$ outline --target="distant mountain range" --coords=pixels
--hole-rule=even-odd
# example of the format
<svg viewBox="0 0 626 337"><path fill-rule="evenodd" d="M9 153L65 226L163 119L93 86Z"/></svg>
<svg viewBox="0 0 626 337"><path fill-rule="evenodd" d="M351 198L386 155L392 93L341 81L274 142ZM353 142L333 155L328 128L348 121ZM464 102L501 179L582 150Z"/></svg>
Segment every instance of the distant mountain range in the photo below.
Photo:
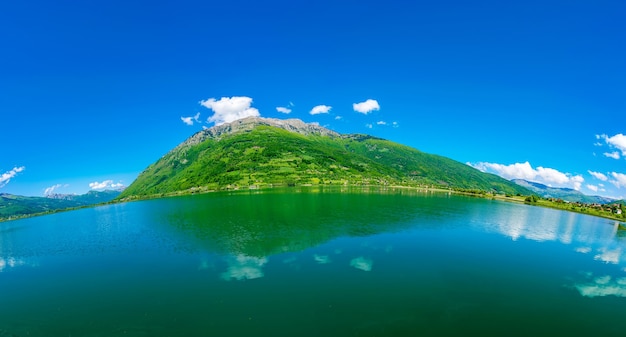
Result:
<svg viewBox="0 0 626 337"><path fill-rule="evenodd" d="M315 124L309 124L297 119L278 119L251 117L199 131L144 170L132 184L120 195L119 199L134 199L176 193L186 193L229 188L253 188L269 186L323 185L381 185L432 186L448 188L478 190L510 194L530 194L529 190L493 174L484 173L467 165L442 156L428 154L407 146L364 134L340 134Z"/></svg>
<svg viewBox="0 0 626 337"><path fill-rule="evenodd" d="M593 204L593 203L604 204L614 203L619 201L610 198L599 196L589 196L584 194L579 191L569 188L560 188L552 187L542 184L521 179L513 179L511 181L530 190L534 193L545 198L553 198L560 199L571 202L577 202Z"/></svg>
<svg viewBox="0 0 626 337"><path fill-rule="evenodd" d="M46 198L72 201L78 203L82 205L88 205L111 201L121 194L124 189L117 189L113 190L109 190L99 191L93 190L81 195L73 194L51 194L46 196Z"/></svg>
<svg viewBox="0 0 626 337"><path fill-rule="evenodd" d="M118 190L107 190L103 191L90 191L85 194L80 195L66 194L54 194L47 197L30 197L14 195L10 194L0 193L0 220L15 217L24 216L32 214L51 212L58 210L91 205L108 202L116 198L122 192Z"/></svg>

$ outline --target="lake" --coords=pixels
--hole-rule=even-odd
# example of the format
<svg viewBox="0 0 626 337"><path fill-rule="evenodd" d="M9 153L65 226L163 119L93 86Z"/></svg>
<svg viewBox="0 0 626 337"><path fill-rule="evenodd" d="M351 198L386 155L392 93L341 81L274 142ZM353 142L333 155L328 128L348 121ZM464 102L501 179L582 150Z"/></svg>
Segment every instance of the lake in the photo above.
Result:
<svg viewBox="0 0 626 337"><path fill-rule="evenodd" d="M614 221L545 208L448 194L395 189L310 188L259 191L225 192L116 204L9 222L0 223L0 336L487 336L530 336L547 335L580 336L626 336L626 240Z"/></svg>

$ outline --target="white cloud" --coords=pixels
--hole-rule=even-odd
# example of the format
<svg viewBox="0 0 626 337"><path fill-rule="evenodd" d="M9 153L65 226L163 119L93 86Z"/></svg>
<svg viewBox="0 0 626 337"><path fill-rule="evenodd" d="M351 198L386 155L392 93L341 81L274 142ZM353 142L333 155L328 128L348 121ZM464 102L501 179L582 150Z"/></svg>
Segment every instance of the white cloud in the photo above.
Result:
<svg viewBox="0 0 626 337"><path fill-rule="evenodd" d="M342 118L342 116L337 116L336 115L335 120L341 120Z"/></svg>
<svg viewBox="0 0 626 337"><path fill-rule="evenodd" d="M62 184L57 184L52 186L51 186L45 189L44 192L44 196L47 196L53 194L54 190L55 190L63 186Z"/></svg>
<svg viewBox="0 0 626 337"><path fill-rule="evenodd" d="M595 178L602 181L607 181L608 179L608 178L605 174L598 172L596 172L588 170L589 174L590 174Z"/></svg>
<svg viewBox="0 0 626 337"><path fill-rule="evenodd" d="M384 121L379 121L375 124L380 125L386 125L388 124Z"/></svg>
<svg viewBox="0 0 626 337"><path fill-rule="evenodd" d="M619 173L615 172L611 172L611 176L615 179L614 180L610 180L610 182L619 188L624 187L626 188L626 174Z"/></svg>
<svg viewBox="0 0 626 337"><path fill-rule="evenodd" d="M369 123L370 124L365 124L365 127L371 129L373 128L373 124Z"/></svg>
<svg viewBox="0 0 626 337"><path fill-rule="evenodd" d="M292 110L286 107L276 107L276 110L279 112L286 114L288 114L292 112Z"/></svg>
<svg viewBox="0 0 626 337"><path fill-rule="evenodd" d="M104 188L114 182L111 180L106 180L102 182L93 182L89 184L89 187L92 189L100 189Z"/></svg>
<svg viewBox="0 0 626 337"><path fill-rule="evenodd" d="M104 180L106 181L98 182L93 182L89 184L89 186L92 190L109 189L116 189L124 187L125 186L121 183L114 183L113 180Z"/></svg>
<svg viewBox="0 0 626 337"><path fill-rule="evenodd" d="M398 122L394 122L396 121L392 122L392 126L395 128L399 127L399 126Z"/></svg>
<svg viewBox="0 0 626 337"><path fill-rule="evenodd" d="M592 191L596 192L598 191L598 187L597 186L588 184L587 186L586 184L587 189L591 190Z"/></svg>
<svg viewBox="0 0 626 337"><path fill-rule="evenodd" d="M366 101L358 103L353 103L353 107L354 111L365 114L371 113L369 112L377 110L376 111L380 110L380 107L377 101L372 99L370 99L366 100Z"/></svg>
<svg viewBox="0 0 626 337"><path fill-rule="evenodd" d="M331 262L331 261L328 255L318 255L316 254L313 256L315 261L320 264L326 264Z"/></svg>
<svg viewBox="0 0 626 337"><path fill-rule="evenodd" d="M265 257L254 257L242 255L237 255L239 256L229 258L227 261L229 265L227 271L221 274L222 279L228 281L232 279L240 280L249 279L255 279L265 276L262 268L269 260Z"/></svg>
<svg viewBox="0 0 626 337"><path fill-rule="evenodd" d="M537 167L537 176L542 178L543 180L547 182L559 184L563 184L567 183L569 179L567 175L554 169L550 168Z"/></svg>
<svg viewBox="0 0 626 337"><path fill-rule="evenodd" d="M615 152L607 152L603 153L604 156L618 160L619 158L620 160L620 155L618 151L613 151Z"/></svg>
<svg viewBox="0 0 626 337"><path fill-rule="evenodd" d="M531 166L529 162L521 163L517 163L509 165L505 165L494 163L483 162L479 162L474 164L469 163L469 165L483 172L495 171L495 173L507 179L533 179L536 177L537 173Z"/></svg>
<svg viewBox="0 0 626 337"><path fill-rule="evenodd" d="M192 125L194 124L194 121L200 123L199 116L200 118L200 114L199 111L196 115L188 117L182 117L181 115L181 120L186 124L191 126Z"/></svg>
<svg viewBox="0 0 626 337"><path fill-rule="evenodd" d="M323 105L319 105L312 108L312 110L310 112L311 115L322 114L330 113L328 112L333 108L330 106Z"/></svg>
<svg viewBox="0 0 626 337"><path fill-rule="evenodd" d="M181 119L183 122L184 123L191 126L192 124L193 126L193 121L192 117L182 117L181 115Z"/></svg>
<svg viewBox="0 0 626 337"><path fill-rule="evenodd" d="M569 177L570 182L573 188L574 189L578 191L579 191L581 187L583 182L584 182L584 178L580 175L576 175L576 176Z"/></svg>
<svg viewBox="0 0 626 337"><path fill-rule="evenodd" d="M207 122L219 125L232 122L236 120L248 117L257 117L261 115L256 108L251 107L252 102L252 98L243 96L234 96L232 97L223 97L218 100L211 98L206 100L200 101L200 104L205 107L212 110L215 113L207 119Z"/></svg>
<svg viewBox="0 0 626 337"><path fill-rule="evenodd" d="M353 259L350 261L350 265L355 268L365 271L370 271L372 270L373 262L372 260L364 258L365 257L360 257Z"/></svg>
<svg viewBox="0 0 626 337"><path fill-rule="evenodd" d="M15 177L18 173L22 172L26 168L23 166L19 167L15 167L11 170L6 172L1 175L0 176L0 188L4 187L5 185L9 183L11 179Z"/></svg>
<svg viewBox="0 0 626 337"><path fill-rule="evenodd" d="M600 138L604 139L607 144L611 147L615 148L621 151L622 155L626 156L626 135L624 135L620 133L610 137L609 138L606 134L600 135Z"/></svg>
<svg viewBox="0 0 626 337"><path fill-rule="evenodd" d="M579 190L585 179L580 175L573 176L568 173L563 173L557 170L550 168L538 167L534 169L529 162L517 163L506 165L495 163L479 162L477 163L467 163L471 166L483 172L494 173L506 179L522 179L537 182L548 185L566 186Z"/></svg>

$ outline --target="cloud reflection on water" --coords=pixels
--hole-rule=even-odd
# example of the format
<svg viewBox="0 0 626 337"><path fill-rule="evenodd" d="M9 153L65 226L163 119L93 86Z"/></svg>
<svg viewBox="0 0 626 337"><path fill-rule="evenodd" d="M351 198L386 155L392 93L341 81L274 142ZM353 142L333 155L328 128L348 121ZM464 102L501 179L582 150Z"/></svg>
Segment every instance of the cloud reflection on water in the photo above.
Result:
<svg viewBox="0 0 626 337"><path fill-rule="evenodd" d="M297 257L296 256L293 256L283 259L283 263L288 264L290 264L296 261L297 261Z"/></svg>
<svg viewBox="0 0 626 337"><path fill-rule="evenodd" d="M350 265L355 268L358 269L365 271L372 271L373 261L370 259L365 258L361 256L350 261Z"/></svg>
<svg viewBox="0 0 626 337"><path fill-rule="evenodd" d="M473 214L472 224L484 231L502 234L516 241L522 238L539 242L546 242L550 241L576 245L574 251L585 254L595 252L594 260L612 264L618 264L626 259L626 250L620 246L624 245L615 239L619 236L619 223L610 221L600 218L587 216L565 211L514 204L504 204L492 208L492 213L477 212Z"/></svg>
<svg viewBox="0 0 626 337"><path fill-rule="evenodd" d="M622 249L620 248L611 249L604 247L597 249L601 253L594 256L595 261L596 260L606 262L604 263L618 264L620 261L622 253Z"/></svg>
<svg viewBox="0 0 626 337"><path fill-rule="evenodd" d="M618 224L599 224L607 220L584 216L574 213L546 208L534 207L530 209L528 205L508 204L492 207L493 213L476 212L473 216L473 223L484 230L497 232L509 237L514 241L523 238L539 242L548 241L558 241L565 244L578 243L603 243L615 239ZM593 218L598 225L587 223Z"/></svg>
<svg viewBox="0 0 626 337"><path fill-rule="evenodd" d="M12 268L23 265L26 263L21 259L17 259L10 257L8 258L0 258L0 272L1 272L6 268Z"/></svg>
<svg viewBox="0 0 626 337"><path fill-rule="evenodd" d="M313 257L315 261L319 264L326 264L331 262L331 260L328 255L322 255L314 254Z"/></svg>
<svg viewBox="0 0 626 337"><path fill-rule="evenodd" d="M593 298L593 297L610 296L626 297L626 277L616 278L615 279L608 275L593 278L592 273L587 273L587 278L592 279L588 282L576 284L574 286L582 296Z"/></svg>
<svg viewBox="0 0 626 337"><path fill-rule="evenodd" d="M579 247L575 249L576 252L584 254L590 253L592 250L592 248L590 247Z"/></svg>
<svg viewBox="0 0 626 337"><path fill-rule="evenodd" d="M198 270L213 270L215 269L215 265L214 262L209 260L210 259L202 258L198 267Z"/></svg>
<svg viewBox="0 0 626 337"><path fill-rule="evenodd" d="M39 265L40 264L36 261L31 260L33 259L27 259L11 257L0 257L0 273L9 269L10 268L14 268L23 266L34 267L38 267Z"/></svg>
<svg viewBox="0 0 626 337"><path fill-rule="evenodd" d="M228 281L232 279L239 280L260 278L264 276L263 267L269 260L265 257L256 257L241 255L228 257L226 260L229 265L226 272L221 274L221 279Z"/></svg>

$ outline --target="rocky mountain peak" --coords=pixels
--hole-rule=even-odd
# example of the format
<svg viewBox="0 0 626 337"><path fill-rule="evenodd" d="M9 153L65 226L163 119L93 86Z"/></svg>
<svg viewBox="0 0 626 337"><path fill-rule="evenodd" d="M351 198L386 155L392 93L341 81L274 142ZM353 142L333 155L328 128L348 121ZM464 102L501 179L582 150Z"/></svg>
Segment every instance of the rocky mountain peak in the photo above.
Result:
<svg viewBox="0 0 626 337"><path fill-rule="evenodd" d="M219 139L226 135L234 134L251 130L258 126L264 125L276 127L292 132L304 135L316 135L332 137L342 137L339 133L320 126L314 123L306 123L299 119L283 119L256 117L249 117L241 119L228 123L222 124L197 132L178 147L186 147L195 145L201 143L207 139Z"/></svg>

